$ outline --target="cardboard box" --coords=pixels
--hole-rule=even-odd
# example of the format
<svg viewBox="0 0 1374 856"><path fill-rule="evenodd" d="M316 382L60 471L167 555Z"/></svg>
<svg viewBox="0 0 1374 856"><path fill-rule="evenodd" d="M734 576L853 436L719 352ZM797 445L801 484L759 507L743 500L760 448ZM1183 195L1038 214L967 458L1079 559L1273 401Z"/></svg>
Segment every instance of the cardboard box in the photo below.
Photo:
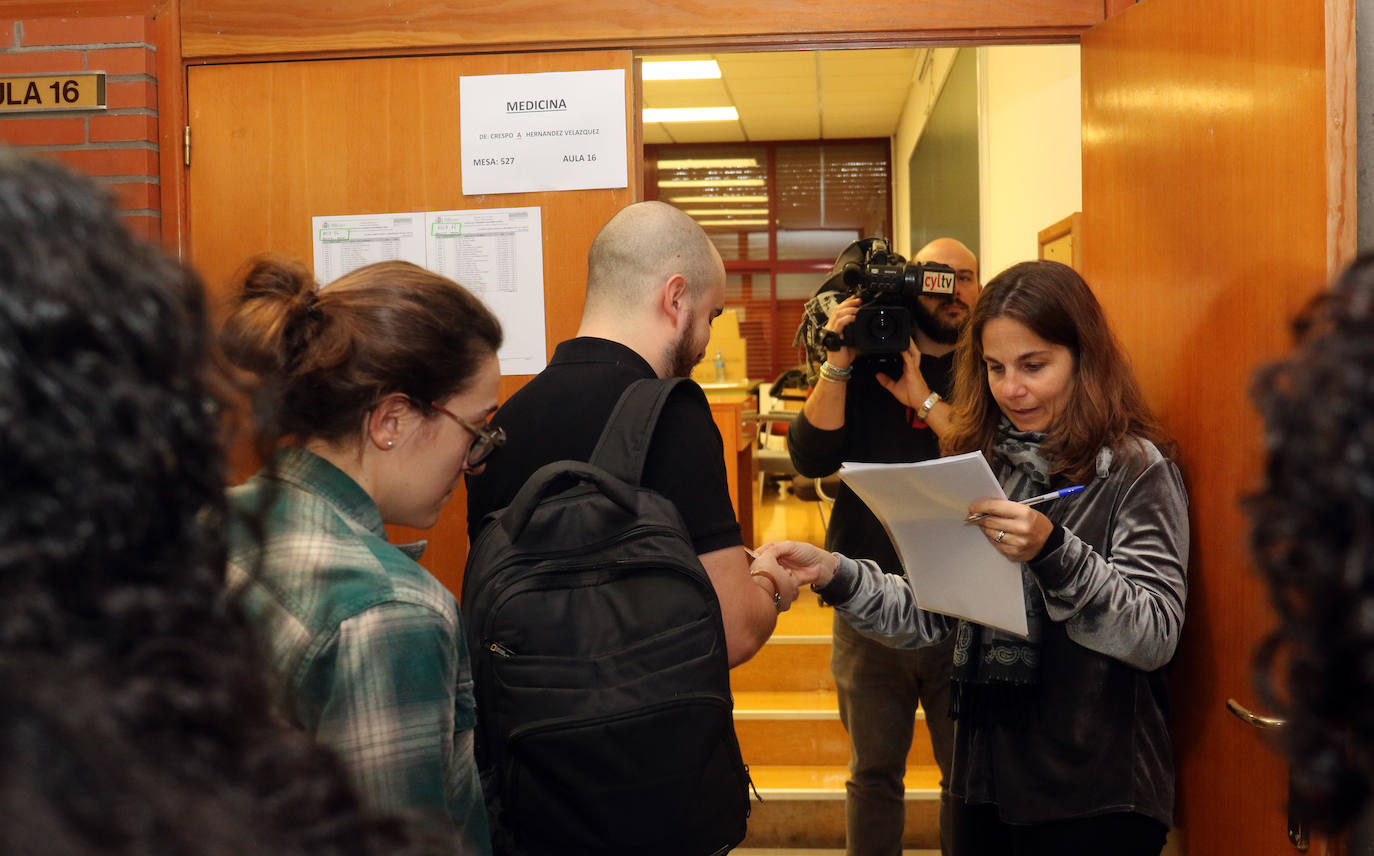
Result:
<svg viewBox="0 0 1374 856"><path fill-rule="evenodd" d="M724 381L729 382L747 380L747 343L739 334L737 310L727 309L713 322L711 336L706 347L704 359L693 369L692 378L702 384L718 382L715 363L718 352L725 363Z"/></svg>

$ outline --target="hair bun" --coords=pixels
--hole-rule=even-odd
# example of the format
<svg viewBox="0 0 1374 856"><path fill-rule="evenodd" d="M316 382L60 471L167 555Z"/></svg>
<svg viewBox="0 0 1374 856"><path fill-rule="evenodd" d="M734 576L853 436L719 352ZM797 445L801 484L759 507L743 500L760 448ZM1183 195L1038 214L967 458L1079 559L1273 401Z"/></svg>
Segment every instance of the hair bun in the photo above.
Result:
<svg viewBox="0 0 1374 856"><path fill-rule="evenodd" d="M299 304L302 309L315 302L318 286L311 272L297 261L279 256L263 255L250 260L246 271L242 276L242 300L246 302L252 300L278 300L288 303Z"/></svg>
<svg viewBox="0 0 1374 856"><path fill-rule="evenodd" d="M308 269L296 261L279 256L263 255L251 260L239 278L241 286L235 306L225 325L223 339L226 354L238 366L261 375L280 372L298 356L313 324L320 319L316 281Z"/></svg>

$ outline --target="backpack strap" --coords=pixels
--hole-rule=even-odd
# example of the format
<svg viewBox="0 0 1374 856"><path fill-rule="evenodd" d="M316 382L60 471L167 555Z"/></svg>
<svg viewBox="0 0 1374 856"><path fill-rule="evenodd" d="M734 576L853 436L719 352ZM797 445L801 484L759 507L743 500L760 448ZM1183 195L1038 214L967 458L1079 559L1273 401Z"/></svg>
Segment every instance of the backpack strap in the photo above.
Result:
<svg viewBox="0 0 1374 856"><path fill-rule="evenodd" d="M589 461L593 465L601 468L635 487L640 484L648 450L661 410L672 393L685 378L658 379L647 378L634 381L622 394L610 416Z"/></svg>

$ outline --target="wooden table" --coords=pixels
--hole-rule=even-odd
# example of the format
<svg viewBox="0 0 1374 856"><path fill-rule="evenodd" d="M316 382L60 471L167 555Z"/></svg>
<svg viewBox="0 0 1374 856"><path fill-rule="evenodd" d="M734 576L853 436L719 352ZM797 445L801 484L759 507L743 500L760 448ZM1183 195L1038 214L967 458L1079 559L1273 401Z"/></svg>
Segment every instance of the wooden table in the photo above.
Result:
<svg viewBox="0 0 1374 856"><path fill-rule="evenodd" d="M757 402L750 390L754 384L747 385L727 384L703 384L711 409L713 418L722 437L730 498L736 512L746 546L754 547L754 468L753 449L757 428L754 416L757 411Z"/></svg>

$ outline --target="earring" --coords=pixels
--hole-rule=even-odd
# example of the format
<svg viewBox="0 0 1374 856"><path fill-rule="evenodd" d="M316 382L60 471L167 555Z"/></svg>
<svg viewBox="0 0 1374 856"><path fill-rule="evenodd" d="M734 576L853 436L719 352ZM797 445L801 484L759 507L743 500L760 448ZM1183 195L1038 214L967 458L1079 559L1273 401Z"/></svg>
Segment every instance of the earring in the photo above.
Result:
<svg viewBox="0 0 1374 856"><path fill-rule="evenodd" d="M394 444L394 440L388 440L385 444L385 448L389 449L393 448Z"/></svg>

